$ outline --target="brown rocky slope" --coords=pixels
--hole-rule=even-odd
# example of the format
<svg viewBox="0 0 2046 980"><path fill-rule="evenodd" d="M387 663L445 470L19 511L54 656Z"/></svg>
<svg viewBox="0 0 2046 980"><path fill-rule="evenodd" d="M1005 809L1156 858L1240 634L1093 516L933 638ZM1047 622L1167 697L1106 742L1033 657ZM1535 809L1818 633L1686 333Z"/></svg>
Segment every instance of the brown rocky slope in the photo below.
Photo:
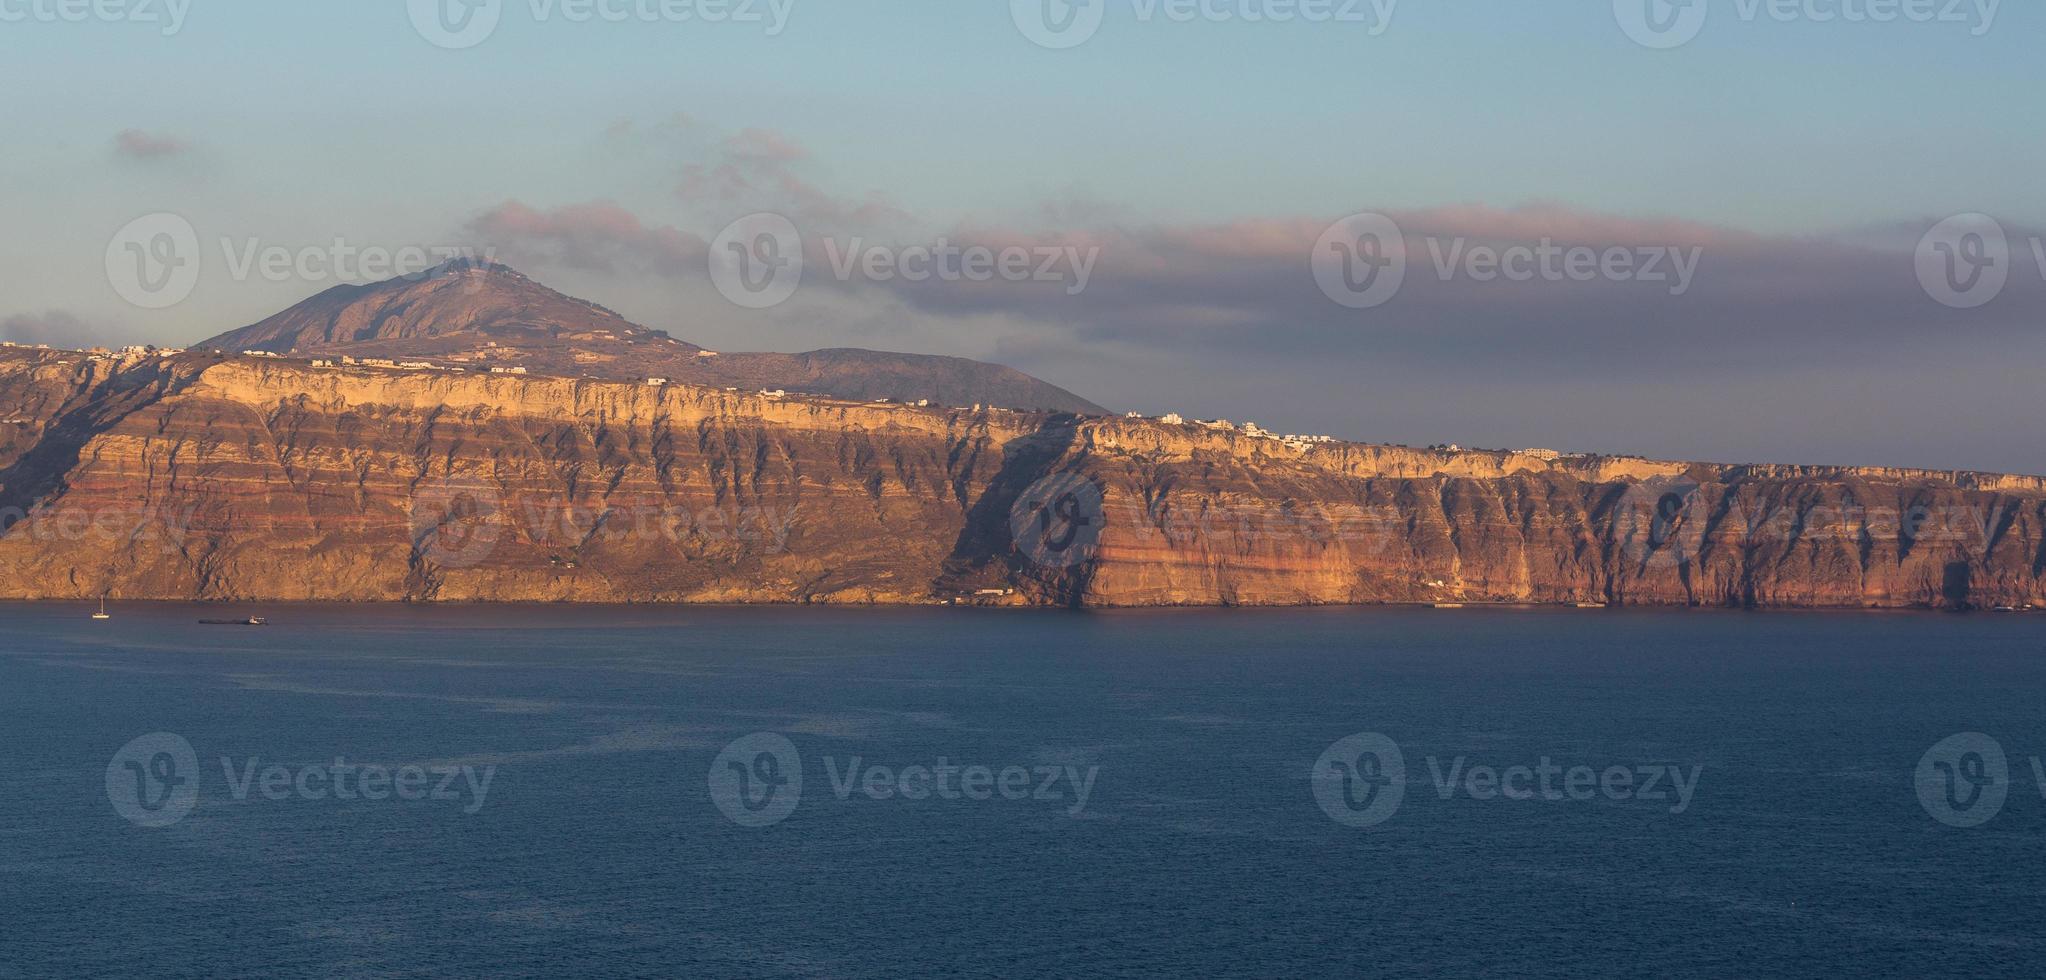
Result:
<svg viewBox="0 0 2046 980"><path fill-rule="evenodd" d="M225 600L928 603L947 600L1089 606L1498 601L1783 607L2020 607L2046 604L2046 479L1875 469L1733 467L1591 457L1553 459L1337 443L1301 446L1194 426L1058 414L918 408L817 398L779 399L709 387L362 368L331 369L271 358L84 354L0 349L0 598Z"/></svg>

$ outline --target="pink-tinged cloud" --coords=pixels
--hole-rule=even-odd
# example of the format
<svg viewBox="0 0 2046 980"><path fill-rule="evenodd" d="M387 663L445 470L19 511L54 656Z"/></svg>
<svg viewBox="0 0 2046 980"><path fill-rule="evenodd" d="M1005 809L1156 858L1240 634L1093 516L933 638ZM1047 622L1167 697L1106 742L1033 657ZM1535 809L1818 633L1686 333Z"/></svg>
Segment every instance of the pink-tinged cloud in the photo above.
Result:
<svg viewBox="0 0 2046 980"><path fill-rule="evenodd" d="M758 128L747 128L725 140L723 149L733 157L781 163L789 163L806 159L811 155L807 150L785 135L775 131Z"/></svg>
<svg viewBox="0 0 2046 980"><path fill-rule="evenodd" d="M1084 343L1124 345L1131 350L1208 349L1234 357L1370 357L1581 371L1627 365L1718 362L1768 367L1789 358L1825 358L1857 345L1873 348L2009 338L2046 322L2046 256L2027 231L2011 227L2014 266L2009 285L1994 306L1956 311L1933 301L1920 285L1912 247L1933 221L1912 225L1890 239L1904 242L1876 248L1861 237L1775 236L1672 218L1636 218L1547 205L1507 209L1473 205L1386 213L1402 228L1407 264L1404 286L1390 301L1365 311L1342 307L1322 292L1312 273L1315 247L1331 218L1268 217L1207 225L1161 225L1056 231L962 228L948 236L952 245L1074 250L1098 256L1085 291L1071 296L1062 282L854 281L854 288L885 293L923 314L969 317L992 315L1043 322ZM1472 248L1531 250L1543 247L1664 251L1659 281L1555 277L1524 282L1474 275L1466 261ZM1680 293L1672 263L1679 252L1693 265Z"/></svg>
<svg viewBox="0 0 2046 980"><path fill-rule="evenodd" d="M800 173L812 156L809 150L778 131L748 127L716 143L703 159L683 165L675 196L708 215L724 221L754 212L778 212L806 230L858 233L905 227L913 218L880 192L844 196L825 190Z"/></svg>
<svg viewBox="0 0 2046 980"><path fill-rule="evenodd" d="M136 129L127 129L115 136L115 149L120 156L136 160L154 160L177 156L189 150L188 143L177 137L164 134L152 134Z"/></svg>
<svg viewBox="0 0 2046 980"><path fill-rule="evenodd" d="M570 205L543 211L512 199L467 222L467 232L509 258L552 263L572 268L614 272L646 271L666 275L692 271L702 275L708 252L707 240L669 226L650 226L617 204L602 201Z"/></svg>

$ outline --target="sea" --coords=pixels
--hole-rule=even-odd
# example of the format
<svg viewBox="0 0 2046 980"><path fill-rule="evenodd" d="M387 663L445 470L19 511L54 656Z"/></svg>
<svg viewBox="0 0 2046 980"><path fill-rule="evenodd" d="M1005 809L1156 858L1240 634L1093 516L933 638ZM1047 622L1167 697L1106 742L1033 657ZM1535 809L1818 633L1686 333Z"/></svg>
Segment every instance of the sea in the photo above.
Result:
<svg viewBox="0 0 2046 980"><path fill-rule="evenodd" d="M304 977L1958 977L2046 975L2046 615L1405 608L1085 612L948 609L198 606L115 604L107 621L79 605L0 605L0 977ZM222 616L263 615L266 626L201 625Z"/></svg>

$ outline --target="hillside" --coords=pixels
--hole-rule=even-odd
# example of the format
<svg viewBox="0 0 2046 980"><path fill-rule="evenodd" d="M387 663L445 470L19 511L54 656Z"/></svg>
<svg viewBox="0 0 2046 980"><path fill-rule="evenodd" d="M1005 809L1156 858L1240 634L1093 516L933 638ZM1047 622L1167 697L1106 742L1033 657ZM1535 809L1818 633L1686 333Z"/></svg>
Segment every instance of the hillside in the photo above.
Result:
<svg viewBox="0 0 2046 980"><path fill-rule="evenodd" d="M829 350L804 353L707 353L699 346L641 326L599 305L564 295L503 265L453 262L416 277L332 288L255 324L204 340L196 347L234 352L257 350L282 354L434 361L476 367L521 367L533 374L627 380L661 377L705 386L780 389L857 399L928 400L946 405L980 405L1106 415L1099 405L1011 368L959 358L858 350Z"/></svg>

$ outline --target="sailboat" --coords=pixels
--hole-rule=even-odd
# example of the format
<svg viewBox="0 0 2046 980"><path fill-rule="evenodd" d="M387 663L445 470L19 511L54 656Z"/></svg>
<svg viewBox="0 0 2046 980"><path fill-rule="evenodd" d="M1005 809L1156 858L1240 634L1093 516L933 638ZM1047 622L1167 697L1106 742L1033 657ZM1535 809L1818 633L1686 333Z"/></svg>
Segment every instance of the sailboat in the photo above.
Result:
<svg viewBox="0 0 2046 980"><path fill-rule="evenodd" d="M99 611L91 616L95 620L109 620L111 617L106 608L106 600L103 594Z"/></svg>

